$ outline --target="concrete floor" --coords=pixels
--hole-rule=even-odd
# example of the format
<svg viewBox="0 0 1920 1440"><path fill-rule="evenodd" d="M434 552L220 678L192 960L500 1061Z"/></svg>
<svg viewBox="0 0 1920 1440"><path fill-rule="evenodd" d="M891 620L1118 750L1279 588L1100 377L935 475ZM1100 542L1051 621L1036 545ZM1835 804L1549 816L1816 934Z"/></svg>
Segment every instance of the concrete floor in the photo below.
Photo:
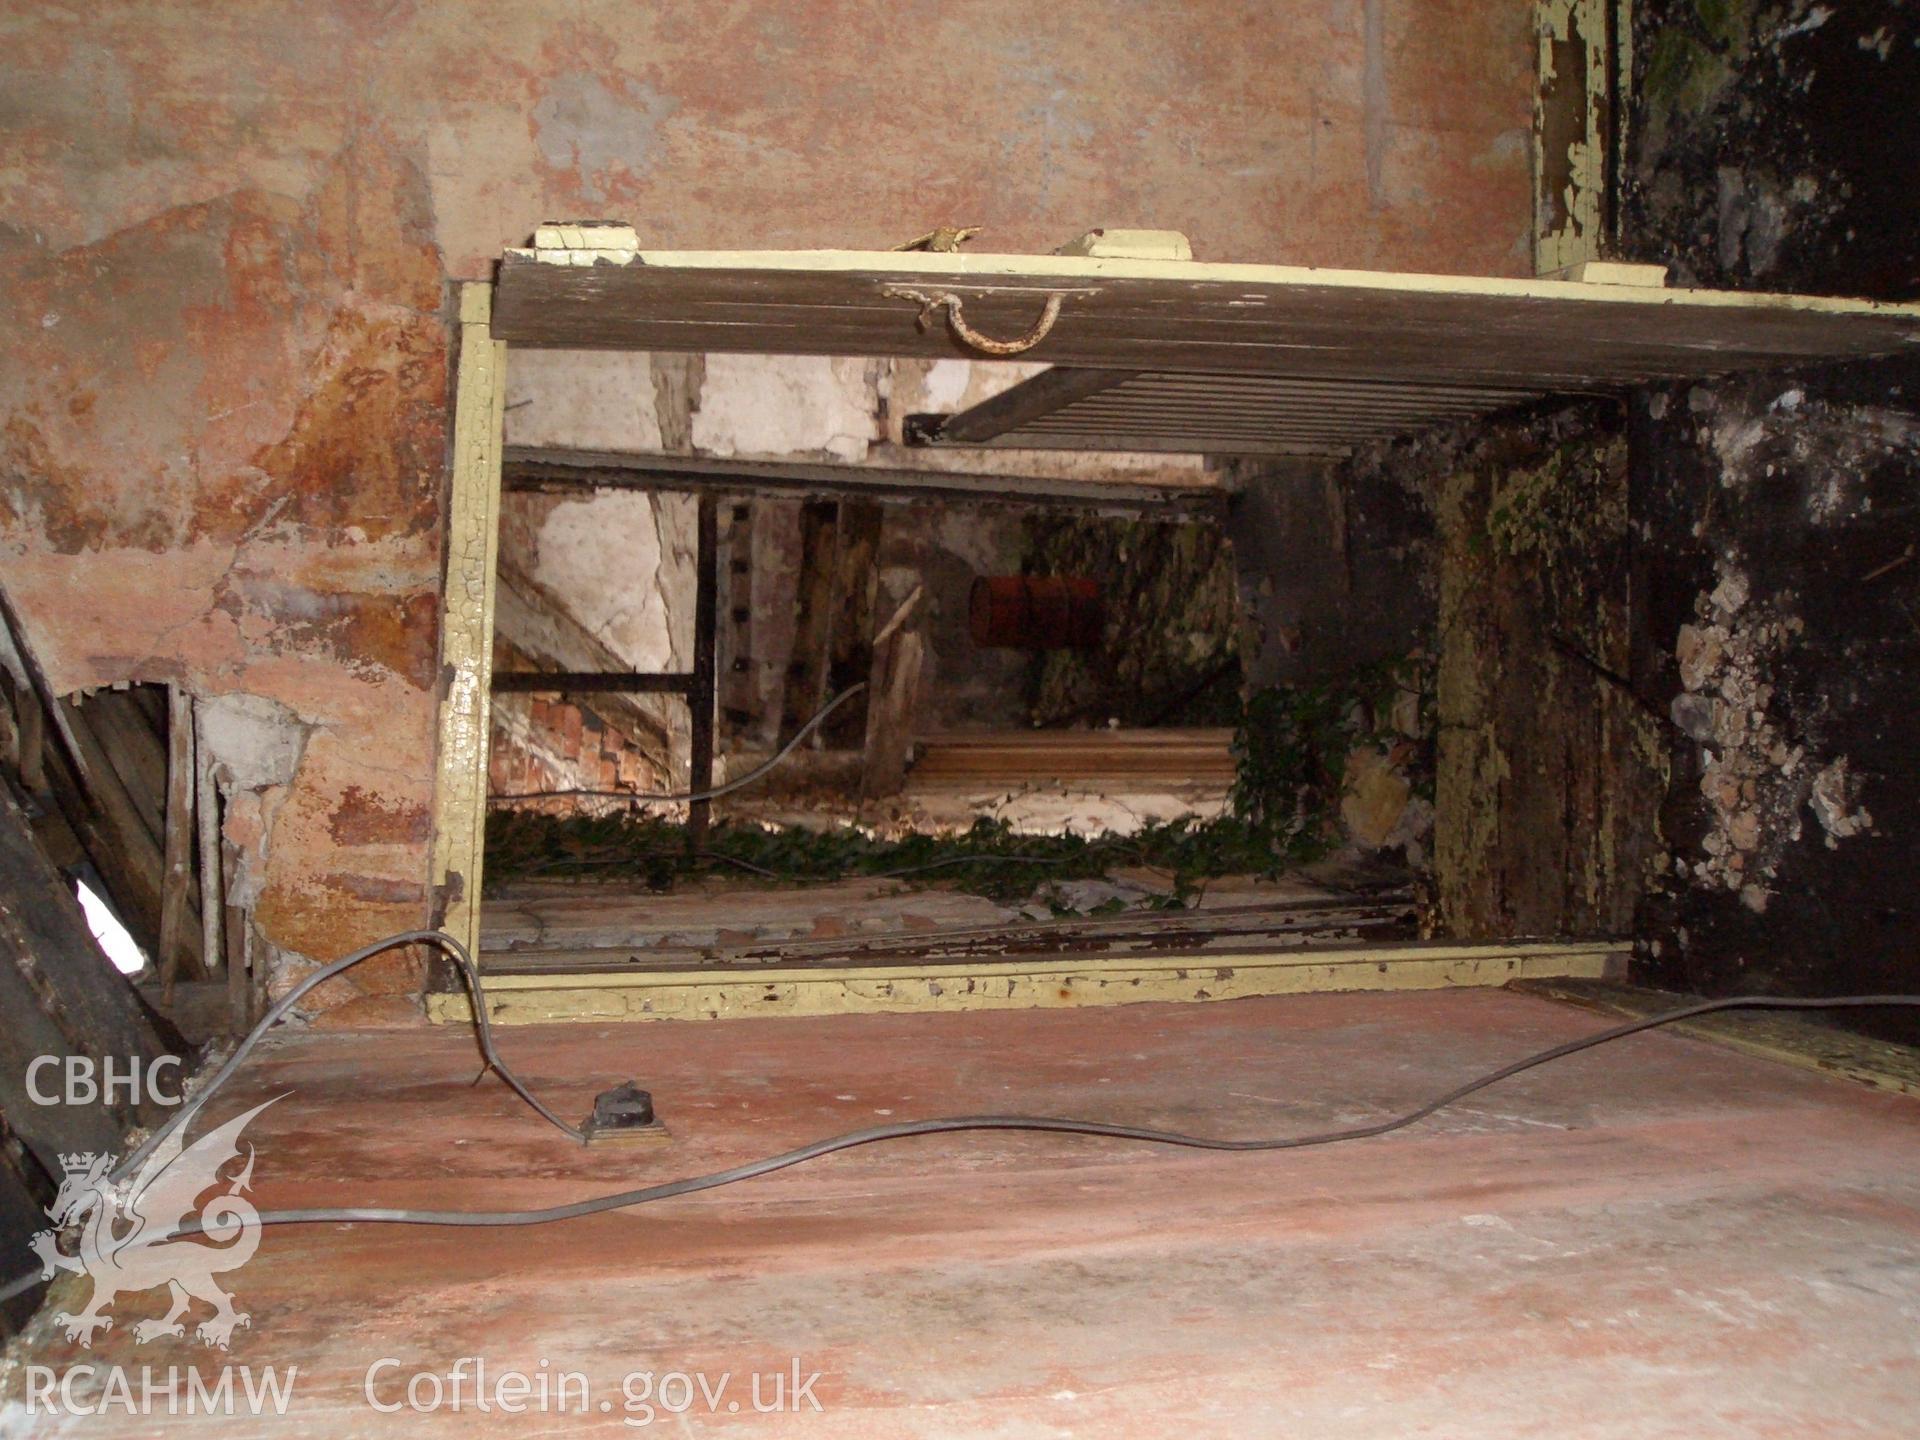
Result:
<svg viewBox="0 0 1920 1440"><path fill-rule="evenodd" d="M821 1435L1790 1436L1914 1434L1920 1422L1920 1105L1675 1037L1652 1034L1530 1073L1398 1136L1294 1154L1212 1155L1073 1138L991 1135L913 1141L855 1152L732 1189L538 1230L272 1229L231 1285L252 1320L225 1357L189 1341L134 1342L131 1323L158 1311L158 1295L122 1298L118 1323L88 1354L45 1330L25 1362L47 1366L299 1365L292 1414L223 1433L389 1434L423 1421L370 1408L363 1382L377 1360L376 1398L391 1404L412 1376L481 1356L490 1372L580 1371L592 1382L587 1414L435 1413L445 1433L624 1431L626 1374L673 1372L728 1388L652 1429ZM702 1170L879 1120L983 1109L1072 1113L1239 1135L1300 1131L1376 1117L1427 1098L1471 1073L1606 1024L1592 1014L1504 991L1309 996L1180 1006L513 1030L502 1047L564 1115L582 1114L599 1086L635 1075L657 1091L672 1143L583 1151L544 1129L496 1083L472 1088L472 1043L454 1031L287 1036L252 1064L221 1113L285 1093L252 1127L258 1203L521 1207ZM1 1431L119 1435L186 1433L199 1419L24 1416L18 1356ZM750 1414L795 1362L823 1413Z"/></svg>

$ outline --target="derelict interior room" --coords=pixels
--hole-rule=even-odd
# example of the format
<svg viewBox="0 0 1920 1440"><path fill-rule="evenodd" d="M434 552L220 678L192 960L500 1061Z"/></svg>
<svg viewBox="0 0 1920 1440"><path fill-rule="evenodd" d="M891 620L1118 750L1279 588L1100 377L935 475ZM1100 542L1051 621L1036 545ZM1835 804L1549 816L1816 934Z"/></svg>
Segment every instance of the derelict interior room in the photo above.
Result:
<svg viewBox="0 0 1920 1440"><path fill-rule="evenodd" d="M1920 1434L1920 751L1920 201L1920 18L1904 0L1190 0L948 0L533 0L71 5L12 0L0 103L0 1104L0 1436L761 1434L782 1436L1891 1437Z"/></svg>

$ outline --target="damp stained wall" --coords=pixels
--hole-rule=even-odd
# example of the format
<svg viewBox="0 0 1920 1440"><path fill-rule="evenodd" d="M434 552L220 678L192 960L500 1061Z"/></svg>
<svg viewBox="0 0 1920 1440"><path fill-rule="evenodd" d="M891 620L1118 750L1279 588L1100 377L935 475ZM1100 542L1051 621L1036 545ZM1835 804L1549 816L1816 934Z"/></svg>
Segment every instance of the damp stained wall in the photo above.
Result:
<svg viewBox="0 0 1920 1440"><path fill-rule="evenodd" d="M1630 508L1635 538L1636 686L1663 718L1672 774L1659 814L1668 860L1641 905L1639 973L1662 984L1698 990L1882 991L1914 989L1914 875L1920 867L1920 505L1920 365L1894 360L1656 390L1634 398ZM1668 264L1683 283L1911 300L1920 295L1920 199L1911 180L1920 131L1920 12L1909 4L1716 4L1635 3L1635 95L1624 201L1628 258Z"/></svg>
<svg viewBox="0 0 1920 1440"><path fill-rule="evenodd" d="M448 279L484 277L490 260L548 217L625 217L656 246L889 246L940 223L984 224L986 245L1046 250L1095 223L1182 228L1202 257L1513 274L1526 265L1532 53L1524 7L1490 0L1342 0L1281 8L1246 0L1154 5L661 3L202 5L155 0L127 7L13 8L0 22L11 73L0 109L0 340L0 567L58 689L161 680L234 703L237 786L228 814L260 943L283 979L380 934L425 921L450 364ZM314 997L339 1022L405 1021L415 1013L419 959L396 953L362 967Z"/></svg>

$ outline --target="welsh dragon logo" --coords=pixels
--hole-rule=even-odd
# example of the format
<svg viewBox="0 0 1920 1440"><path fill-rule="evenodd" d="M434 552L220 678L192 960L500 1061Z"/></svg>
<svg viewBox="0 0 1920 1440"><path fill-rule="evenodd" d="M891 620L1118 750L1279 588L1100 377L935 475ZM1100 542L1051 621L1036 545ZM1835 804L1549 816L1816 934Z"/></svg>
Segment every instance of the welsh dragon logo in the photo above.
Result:
<svg viewBox="0 0 1920 1440"><path fill-rule="evenodd" d="M195 1334L205 1345L227 1349L234 1330L250 1322L213 1277L243 1267L256 1251L261 1226L257 1209L248 1198L255 1156L250 1143L239 1173L222 1175L241 1156L240 1135L245 1126L274 1100L269 1100L210 1132L183 1150L182 1125L167 1136L129 1181L111 1182L114 1154L61 1155L64 1180L47 1212L53 1225L32 1237L45 1280L62 1271L86 1274L92 1281L91 1301L81 1313L58 1312L53 1318L69 1338L90 1349L95 1332L110 1329L115 1320L106 1312L118 1296L167 1287L171 1304L164 1317L140 1321L133 1329L136 1341L185 1336L182 1317L195 1299L213 1307L215 1314L196 1325ZM78 1226L75 1252L61 1250L61 1234ZM200 1234L190 1237L175 1235L182 1226L197 1222ZM226 1189L200 1202L206 1191L224 1183Z"/></svg>

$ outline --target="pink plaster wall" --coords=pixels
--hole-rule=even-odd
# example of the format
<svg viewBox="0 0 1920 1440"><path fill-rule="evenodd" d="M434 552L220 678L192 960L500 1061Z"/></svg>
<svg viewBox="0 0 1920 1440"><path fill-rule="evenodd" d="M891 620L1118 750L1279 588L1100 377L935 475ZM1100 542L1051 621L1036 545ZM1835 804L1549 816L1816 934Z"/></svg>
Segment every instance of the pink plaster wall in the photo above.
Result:
<svg viewBox="0 0 1920 1440"><path fill-rule="evenodd" d="M449 365L445 281L473 276L542 218L623 217L653 246L887 246L940 223L983 224L988 249L1048 249L1093 224L1182 228L1201 257L1512 274L1526 256L1531 55L1526 5L1516 0L1122 3L973 0L377 3L373 1L13 7L0 21L9 74L0 111L0 566L59 688L149 679L275 699L308 728L293 784L238 804L232 821L259 856L259 932L297 966L425 917ZM416 963L399 958L333 991L337 1019L410 1014Z"/></svg>

